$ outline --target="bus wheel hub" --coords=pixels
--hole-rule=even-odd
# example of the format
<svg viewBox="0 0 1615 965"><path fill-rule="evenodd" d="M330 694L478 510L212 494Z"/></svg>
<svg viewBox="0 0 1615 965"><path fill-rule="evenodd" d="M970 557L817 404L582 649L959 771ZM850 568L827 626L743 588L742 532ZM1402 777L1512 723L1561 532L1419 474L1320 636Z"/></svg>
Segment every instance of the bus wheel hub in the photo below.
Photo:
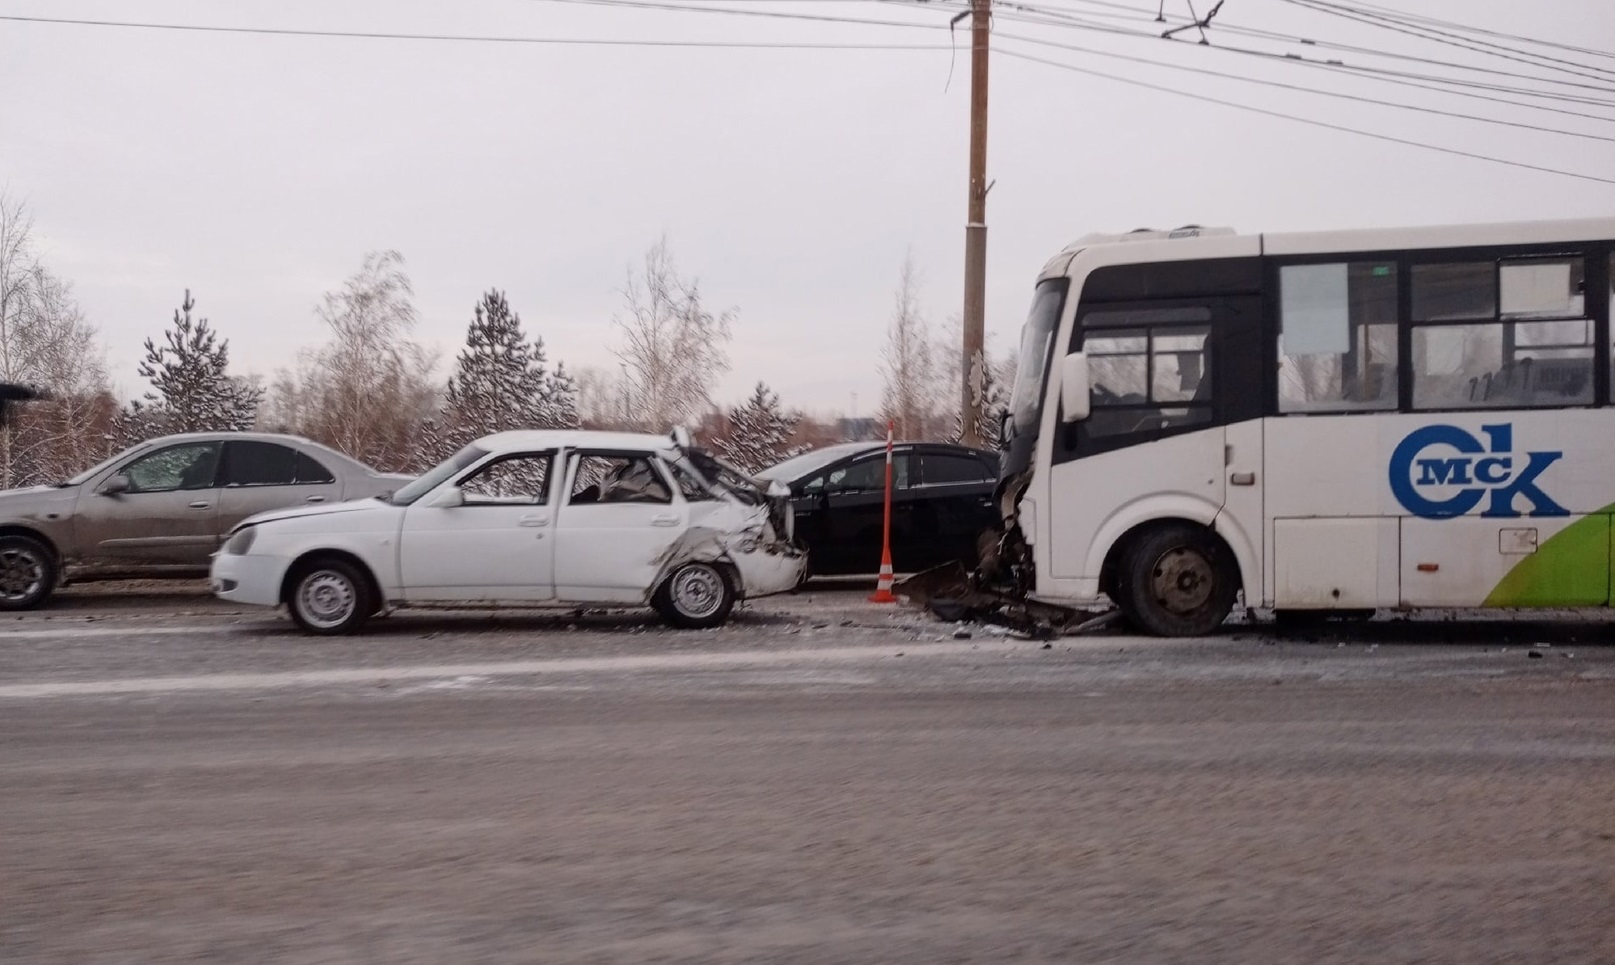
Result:
<svg viewBox="0 0 1615 965"><path fill-rule="evenodd" d="M1190 612L1207 604L1212 592L1214 580L1211 564L1202 555L1188 548L1178 548L1163 554L1157 562L1153 572L1155 597L1167 608L1178 613Z"/></svg>

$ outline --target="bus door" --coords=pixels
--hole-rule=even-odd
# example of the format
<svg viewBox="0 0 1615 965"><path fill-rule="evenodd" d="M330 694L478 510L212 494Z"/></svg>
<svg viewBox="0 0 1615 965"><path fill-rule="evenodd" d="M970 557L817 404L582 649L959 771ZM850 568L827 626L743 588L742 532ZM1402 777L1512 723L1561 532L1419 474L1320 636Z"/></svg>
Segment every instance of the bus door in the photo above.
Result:
<svg viewBox="0 0 1615 965"><path fill-rule="evenodd" d="M1098 579L1097 567L1111 541L1136 523L1175 514L1252 532L1244 542L1260 550L1262 358L1258 296L1216 296L1097 304L1080 310L1071 350L1084 350L1089 360L1092 408L1088 420L1058 426L1051 463L1050 563L1055 579Z"/></svg>

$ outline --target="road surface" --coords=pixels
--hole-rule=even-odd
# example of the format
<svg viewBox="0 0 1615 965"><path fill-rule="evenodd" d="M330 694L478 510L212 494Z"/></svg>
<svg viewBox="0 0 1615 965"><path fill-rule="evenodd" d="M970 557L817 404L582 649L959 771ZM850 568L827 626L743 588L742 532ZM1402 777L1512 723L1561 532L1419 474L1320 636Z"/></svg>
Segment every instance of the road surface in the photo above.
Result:
<svg viewBox="0 0 1615 965"><path fill-rule="evenodd" d="M0 622L0 960L8 963L947 962L1615 962L1615 648L1602 624L1449 623L1282 637L1250 627L1202 641L1157 641L1117 635L1031 642L978 627L965 631L831 590L754 604L724 630L678 634L637 615L394 615L357 640L308 639L266 612L224 607L198 593L106 594L68 592L59 607Z"/></svg>

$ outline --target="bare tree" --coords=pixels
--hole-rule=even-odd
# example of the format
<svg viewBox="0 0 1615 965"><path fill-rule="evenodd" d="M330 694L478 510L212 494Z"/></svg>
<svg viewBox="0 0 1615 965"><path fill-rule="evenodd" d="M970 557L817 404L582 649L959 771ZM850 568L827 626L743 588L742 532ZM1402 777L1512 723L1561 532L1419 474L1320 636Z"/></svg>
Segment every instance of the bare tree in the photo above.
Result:
<svg viewBox="0 0 1615 965"><path fill-rule="evenodd" d="M711 392L718 379L729 369L728 349L736 312L733 308L715 314L703 308L697 280L680 278L665 236L646 252L640 275L630 270L625 292L625 312L613 318L625 339L616 354L626 368L629 420L640 427L658 431L691 420L712 406Z"/></svg>
<svg viewBox="0 0 1615 965"><path fill-rule="evenodd" d="M435 358L410 337L417 320L412 288L398 251L368 253L360 269L337 290L327 293L315 312L330 327L331 338L324 346L304 357L300 404L303 432L367 463L385 469L410 468L418 451L416 435L435 407L438 391L431 377Z"/></svg>
<svg viewBox="0 0 1615 965"><path fill-rule="evenodd" d="M938 421L948 389L957 383L951 379L947 358L937 347L918 303L919 277L911 255L904 260L883 350L881 369L884 381L881 408L882 420L893 424L897 437L908 439L937 438L941 430Z"/></svg>
<svg viewBox="0 0 1615 965"><path fill-rule="evenodd" d="M265 389L264 399L258 410L255 428L262 431L297 434L306 434L306 425L310 422L312 404L306 389L300 382L297 373L291 369L283 368L277 370Z"/></svg>
<svg viewBox="0 0 1615 965"><path fill-rule="evenodd" d="M32 241L32 219L24 204L0 194L0 381L30 385L47 393L48 400L22 406L13 420L0 428L0 486L56 480L100 459L99 434L105 434L108 400L103 351L65 281L56 277L40 262Z"/></svg>
<svg viewBox="0 0 1615 965"><path fill-rule="evenodd" d="M629 390L627 379L601 367L586 366L579 369L574 379L576 398L576 412L583 428L609 430L625 429L630 423Z"/></svg>
<svg viewBox="0 0 1615 965"><path fill-rule="evenodd" d="M21 407L8 429L12 436L12 483L25 485L58 481L73 475L105 457L114 403L109 390L103 353L94 328L88 324L67 283L40 267L35 278L35 308L31 321L23 330L29 337L30 381L46 391L45 399Z"/></svg>

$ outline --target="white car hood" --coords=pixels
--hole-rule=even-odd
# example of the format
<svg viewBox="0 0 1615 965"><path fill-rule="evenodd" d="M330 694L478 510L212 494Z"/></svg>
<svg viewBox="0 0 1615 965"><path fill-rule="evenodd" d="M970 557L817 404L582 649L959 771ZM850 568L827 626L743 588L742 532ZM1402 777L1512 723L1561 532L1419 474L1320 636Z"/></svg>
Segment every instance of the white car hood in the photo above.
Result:
<svg viewBox="0 0 1615 965"><path fill-rule="evenodd" d="M372 497L334 504L299 507L263 512L252 516L243 521L238 527L291 519L299 519L356 512L373 511L382 506L391 506Z"/></svg>

